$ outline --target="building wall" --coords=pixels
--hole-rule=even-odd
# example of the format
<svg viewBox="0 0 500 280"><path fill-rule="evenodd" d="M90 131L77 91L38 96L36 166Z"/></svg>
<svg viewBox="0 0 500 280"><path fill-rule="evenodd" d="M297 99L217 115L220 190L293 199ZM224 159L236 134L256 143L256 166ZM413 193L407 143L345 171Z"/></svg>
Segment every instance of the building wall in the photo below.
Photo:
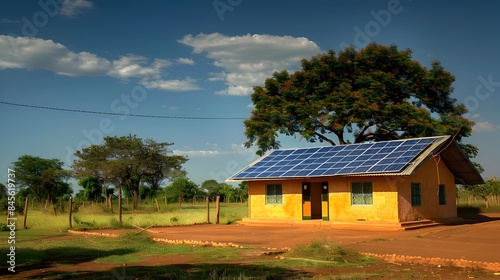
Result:
<svg viewBox="0 0 500 280"><path fill-rule="evenodd" d="M456 186L454 176L445 165L442 160L435 160L431 158L420 167L413 175L405 177L399 177L397 183L399 194L399 216L401 222L408 221L412 221L422 219L432 219L453 218L457 217L456 200ZM421 187L421 206L411 206L411 183L420 183ZM446 205L439 205L438 189L440 184L445 185L445 191Z"/></svg>
<svg viewBox="0 0 500 280"><path fill-rule="evenodd" d="M359 220L374 221L398 221L398 213L397 208L398 202L397 187L394 182L387 179L390 177L374 176L368 176L364 177L334 177L329 180L330 191L329 204L331 221L355 221ZM353 182L372 182L373 200L373 205L352 205L351 198L351 187Z"/></svg>
<svg viewBox="0 0 500 280"><path fill-rule="evenodd" d="M273 180L271 181L249 181L249 201L250 199L249 208L249 214L250 218L291 218L301 220L302 218L302 196L301 181L296 180L286 181L281 181ZM283 193L283 205L266 205L266 184L281 184Z"/></svg>
<svg viewBox="0 0 500 280"><path fill-rule="evenodd" d="M359 220L395 222L410 221L421 219L432 219L456 217L456 188L453 175L447 168L442 161L438 163L438 169L434 160L430 159L419 168L416 173L410 176L369 176L335 177L312 179L249 181L249 218L288 218L302 220L302 183L328 182L329 188L329 200L328 211L330 221L355 221ZM352 205L351 198L351 187L353 182L372 182L373 205ZM266 188L267 184L281 184L283 193L283 205L266 205ZM411 185L412 181L421 184L422 202L421 206L411 206ZM439 183L445 185L446 193L446 205L439 205L438 190ZM321 184L311 184L311 187L321 187Z"/></svg>
<svg viewBox="0 0 500 280"><path fill-rule="evenodd" d="M302 183L328 182L329 188L329 220L334 221L354 221L358 220L377 221L397 221L398 217L398 213L397 208L398 198L396 185L386 179L386 177L331 177L329 178L297 180L249 181L249 188L250 201L249 206L249 214L250 218L290 218L300 220L302 219ZM373 196L373 205L351 205L351 182L372 182ZM266 185L269 184L281 184L283 191L283 205L265 205ZM311 184L311 186L321 187L321 184Z"/></svg>

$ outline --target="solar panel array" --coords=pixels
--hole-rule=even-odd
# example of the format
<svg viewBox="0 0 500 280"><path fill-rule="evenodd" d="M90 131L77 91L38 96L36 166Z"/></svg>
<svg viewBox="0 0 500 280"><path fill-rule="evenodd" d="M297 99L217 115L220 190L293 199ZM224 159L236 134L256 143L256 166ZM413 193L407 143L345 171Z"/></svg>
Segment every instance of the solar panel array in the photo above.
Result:
<svg viewBox="0 0 500 280"><path fill-rule="evenodd" d="M272 152L253 165L249 166L233 176L229 179L236 180L275 178L312 177L373 173L399 172L417 157L422 152L433 143L443 137L428 137L403 140L364 143L339 146L309 148L282 150L276 150Z"/></svg>

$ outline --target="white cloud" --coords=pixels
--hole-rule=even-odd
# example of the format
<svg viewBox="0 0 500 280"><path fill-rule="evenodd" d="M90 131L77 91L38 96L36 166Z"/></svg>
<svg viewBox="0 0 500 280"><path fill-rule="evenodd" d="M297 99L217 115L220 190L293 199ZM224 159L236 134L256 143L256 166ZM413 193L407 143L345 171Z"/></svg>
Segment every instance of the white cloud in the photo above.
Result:
<svg viewBox="0 0 500 280"><path fill-rule="evenodd" d="M50 71L60 75L75 76L108 76L120 79L127 80L131 78L135 78L139 79L141 84L149 88L170 91L180 91L199 90L200 88L195 83L196 81L188 77L182 80L178 79L164 80L161 76L166 76L165 69L174 64L169 60L156 58L152 63L148 64L148 60L144 57L131 54L123 56L116 60L112 61L88 52L73 52L63 45L50 40L46 40L37 38L19 37L0 35L0 69L42 69ZM183 59L185 64L189 64L189 60Z"/></svg>
<svg viewBox="0 0 500 280"><path fill-rule="evenodd" d="M195 64L194 60L187 58L179 58L175 61L177 61L177 63L182 64L193 65Z"/></svg>
<svg viewBox="0 0 500 280"><path fill-rule="evenodd" d="M225 150L220 150L217 144L206 143L206 146L208 146L208 149L196 150L174 150L173 153L177 155L183 155L191 157L212 157L233 155L248 156L247 161L253 160L258 157L255 154L256 150L257 149L253 147L249 149L244 147L243 145L237 144L231 144L229 149Z"/></svg>
<svg viewBox="0 0 500 280"><path fill-rule="evenodd" d="M173 154L177 155L181 155L191 157L212 157L221 155L221 152L217 150L191 150L185 151L179 150L175 150L174 149Z"/></svg>
<svg viewBox="0 0 500 280"><path fill-rule="evenodd" d="M141 81L141 84L148 88L158 89L162 90L171 91L187 91L200 90L201 88L194 83L197 81L188 77L186 79L182 80L177 79L173 80L147 80Z"/></svg>
<svg viewBox="0 0 500 280"><path fill-rule="evenodd" d="M473 115L470 117L473 119L479 119L480 118L480 114L477 113Z"/></svg>
<svg viewBox="0 0 500 280"><path fill-rule="evenodd" d="M85 9L90 9L93 7L93 3L89 1L85 0L65 0L62 4L60 11L60 15L73 18L77 15L83 13L84 8Z"/></svg>
<svg viewBox="0 0 500 280"><path fill-rule="evenodd" d="M183 37L179 42L186 45L193 47L193 52L198 54L205 53L207 57L214 59L214 65L223 69L223 72L217 73L211 73L212 77L207 80L212 81L224 80L227 88L218 92L218 94L237 95L248 95L253 92L252 86L263 84L266 78L270 77L274 71L280 71L286 69L291 70L300 67L300 62L302 58L308 58L321 52L317 44L305 38L301 37L262 35L227 36L217 33L210 34L201 34L194 36L190 34Z"/></svg>
<svg viewBox="0 0 500 280"><path fill-rule="evenodd" d="M473 127L473 131L476 132L493 132L497 129L492 123L488 122L476 122L476 123Z"/></svg>

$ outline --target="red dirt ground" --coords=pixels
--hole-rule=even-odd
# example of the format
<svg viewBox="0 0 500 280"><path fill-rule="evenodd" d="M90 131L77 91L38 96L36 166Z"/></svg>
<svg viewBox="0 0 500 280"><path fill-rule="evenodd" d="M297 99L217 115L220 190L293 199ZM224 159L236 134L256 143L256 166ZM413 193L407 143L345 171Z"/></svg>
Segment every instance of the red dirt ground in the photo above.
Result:
<svg viewBox="0 0 500 280"><path fill-rule="evenodd" d="M228 243L252 247L256 250L245 251L247 255L243 257L248 263L257 259L274 258L274 256L261 255L265 252L276 251L315 241L330 242L365 253L374 254L384 258L387 262L361 269L364 274L384 270L384 279L396 279L402 271L415 271L416 275L426 275L425 279L464 279L477 278L500 279L500 218L500 214L490 216L485 222L446 226L439 226L406 231L375 231L347 229L336 229L323 225L319 226L288 224L222 225L199 225L153 228L147 231L154 238L173 240L189 240ZM21 279L42 276L49 271L83 271L87 272L109 270L121 265L90 262L83 262L71 267L52 267L36 268L17 275ZM161 265L185 265L196 263L192 256L176 256L154 257L132 265L147 267ZM335 269L296 268L300 271L315 275L340 275L344 273L360 273L359 268ZM139 232L135 230L102 230L89 232L119 235L128 232ZM449 265L462 267L457 268Z"/></svg>

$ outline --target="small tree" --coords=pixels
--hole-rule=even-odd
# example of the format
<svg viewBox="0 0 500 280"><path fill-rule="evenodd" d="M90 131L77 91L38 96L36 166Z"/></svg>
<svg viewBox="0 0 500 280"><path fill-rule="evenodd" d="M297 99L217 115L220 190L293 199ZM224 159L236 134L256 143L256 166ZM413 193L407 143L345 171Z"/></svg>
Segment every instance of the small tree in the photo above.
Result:
<svg viewBox="0 0 500 280"><path fill-rule="evenodd" d="M211 179L204 181L201 185L201 190L205 192L209 196L210 200L214 201L216 196L218 196L222 195L221 191L220 190L220 183L213 179Z"/></svg>
<svg viewBox="0 0 500 280"><path fill-rule="evenodd" d="M220 192L224 197L224 201L228 203L230 203L232 198L235 196L236 196L236 189L230 185L226 183L221 183L219 186Z"/></svg>
<svg viewBox="0 0 500 280"><path fill-rule="evenodd" d="M183 177L175 180L169 185L165 189L167 196L173 198L177 198L178 202L178 207L181 208L183 199L191 199L197 194L198 190L198 186L187 178Z"/></svg>
<svg viewBox="0 0 500 280"><path fill-rule="evenodd" d="M489 198L494 195L500 195L500 182L496 176L486 180L485 184L471 185L463 185L463 188L469 192L471 194L482 198L485 202L486 208L489 208Z"/></svg>

